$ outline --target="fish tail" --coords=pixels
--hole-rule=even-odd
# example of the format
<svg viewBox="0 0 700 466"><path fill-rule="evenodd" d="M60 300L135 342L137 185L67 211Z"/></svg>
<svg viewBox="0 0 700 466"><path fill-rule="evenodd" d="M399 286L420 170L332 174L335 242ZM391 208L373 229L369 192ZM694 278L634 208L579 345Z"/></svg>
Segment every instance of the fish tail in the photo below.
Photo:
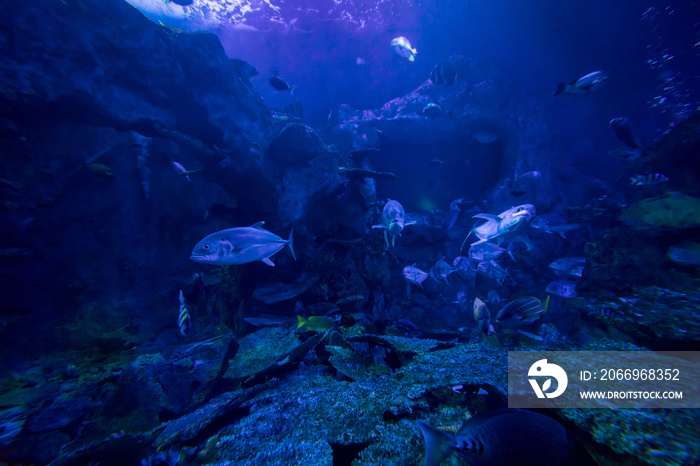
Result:
<svg viewBox="0 0 700 466"><path fill-rule="evenodd" d="M553 96L557 96L563 93L566 88L566 84L564 83L558 83L557 85L558 87L556 91L553 95Z"/></svg>
<svg viewBox="0 0 700 466"><path fill-rule="evenodd" d="M426 447L425 462L425 466L439 466L441 462L448 458L454 449L454 438L453 436L434 427L426 423L419 421L415 421L424 436Z"/></svg>
<svg viewBox="0 0 700 466"><path fill-rule="evenodd" d="M297 260L296 257L293 247L293 227L289 234L288 242L290 249L290 250L295 261Z"/></svg>
<svg viewBox="0 0 700 466"><path fill-rule="evenodd" d="M298 315L297 318L298 322L297 329L298 329L307 324L307 322L303 317Z"/></svg>

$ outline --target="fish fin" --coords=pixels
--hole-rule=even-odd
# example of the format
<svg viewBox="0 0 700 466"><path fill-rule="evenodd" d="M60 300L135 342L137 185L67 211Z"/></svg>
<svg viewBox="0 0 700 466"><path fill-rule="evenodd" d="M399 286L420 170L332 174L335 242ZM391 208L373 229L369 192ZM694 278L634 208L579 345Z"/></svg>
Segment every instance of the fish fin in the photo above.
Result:
<svg viewBox="0 0 700 466"><path fill-rule="evenodd" d="M305 319L301 316L298 315L297 318L298 322L297 329L301 328L302 327L307 323Z"/></svg>
<svg viewBox="0 0 700 466"><path fill-rule="evenodd" d="M261 259L262 262L270 266L272 266L274 267L275 265L270 259L269 257L264 257L266 258Z"/></svg>
<svg viewBox="0 0 700 466"><path fill-rule="evenodd" d="M558 87L553 96L557 96L561 94L565 91L566 87L566 84L564 83L558 83L557 85Z"/></svg>
<svg viewBox="0 0 700 466"><path fill-rule="evenodd" d="M373 225L372 228L375 229L385 229L386 231L386 226L382 225Z"/></svg>
<svg viewBox="0 0 700 466"><path fill-rule="evenodd" d="M265 222L264 221L260 221L251 226L251 228L254 228L261 229Z"/></svg>
<svg viewBox="0 0 700 466"><path fill-rule="evenodd" d="M500 222L501 218L496 215L483 213L479 213L471 217L474 218L478 218L483 219L489 221L495 221Z"/></svg>
<svg viewBox="0 0 700 466"><path fill-rule="evenodd" d="M387 248L390 248L391 246L389 242L388 236L387 229L384 229L384 233L385 241L387 245Z"/></svg>
<svg viewBox="0 0 700 466"><path fill-rule="evenodd" d="M404 224L404 229L407 226L416 224L418 222L414 221L410 221L412 222L408 222Z"/></svg>
<svg viewBox="0 0 700 466"><path fill-rule="evenodd" d="M460 247L460 251L462 251L467 241L471 235L472 233L471 229Z"/></svg>
<svg viewBox="0 0 700 466"><path fill-rule="evenodd" d="M454 437L425 423L416 420L416 423L423 434L426 446L425 462L424 466L439 466L441 462L448 458L454 449Z"/></svg>
<svg viewBox="0 0 700 466"><path fill-rule="evenodd" d="M414 62L415 62L415 57L416 56L412 55L408 57L409 61Z"/></svg>
<svg viewBox="0 0 700 466"><path fill-rule="evenodd" d="M547 312L551 296L549 293L544 303L544 309L542 313L543 314Z"/></svg>
<svg viewBox="0 0 700 466"><path fill-rule="evenodd" d="M290 250L295 261L297 260L296 257L293 247L293 228L290 232L289 239L288 237L288 242L290 249Z"/></svg>
<svg viewBox="0 0 700 466"><path fill-rule="evenodd" d="M563 231L559 231L558 234L562 237L560 238L566 239L566 237Z"/></svg>

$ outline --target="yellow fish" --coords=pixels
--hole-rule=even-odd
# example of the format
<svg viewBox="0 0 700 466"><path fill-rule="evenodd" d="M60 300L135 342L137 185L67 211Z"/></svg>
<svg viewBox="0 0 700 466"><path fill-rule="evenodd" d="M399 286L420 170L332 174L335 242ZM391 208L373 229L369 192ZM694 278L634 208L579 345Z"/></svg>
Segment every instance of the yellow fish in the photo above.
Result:
<svg viewBox="0 0 700 466"><path fill-rule="evenodd" d="M322 332L327 330L331 328L336 324L333 318L322 316L310 316L307 320L301 316L297 316L298 323L297 328L298 329L305 326L308 331Z"/></svg>

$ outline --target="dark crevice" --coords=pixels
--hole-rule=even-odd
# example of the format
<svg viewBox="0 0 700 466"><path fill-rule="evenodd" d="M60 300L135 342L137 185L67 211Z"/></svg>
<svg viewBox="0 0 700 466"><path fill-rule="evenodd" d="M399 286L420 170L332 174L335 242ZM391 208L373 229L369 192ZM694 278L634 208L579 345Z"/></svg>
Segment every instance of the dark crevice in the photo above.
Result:
<svg viewBox="0 0 700 466"><path fill-rule="evenodd" d="M360 452L369 446L370 442L363 442L361 443L342 444L336 443L330 443L332 450L333 462L333 466L351 466L354 460L358 459Z"/></svg>

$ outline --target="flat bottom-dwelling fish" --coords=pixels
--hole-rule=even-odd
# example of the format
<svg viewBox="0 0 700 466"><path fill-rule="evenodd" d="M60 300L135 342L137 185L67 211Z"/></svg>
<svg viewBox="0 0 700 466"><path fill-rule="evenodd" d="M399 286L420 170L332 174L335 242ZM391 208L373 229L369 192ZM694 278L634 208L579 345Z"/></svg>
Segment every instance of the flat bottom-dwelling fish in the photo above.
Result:
<svg viewBox="0 0 700 466"><path fill-rule="evenodd" d="M190 259L195 262L217 265L238 265L257 261L261 261L270 266L275 266L270 257L282 249L285 245L289 245L292 256L296 259L293 247L293 229L290 233L288 241L262 228L263 222L259 222L249 227L238 227L220 231L209 235L203 239L196 245L191 254Z"/></svg>

